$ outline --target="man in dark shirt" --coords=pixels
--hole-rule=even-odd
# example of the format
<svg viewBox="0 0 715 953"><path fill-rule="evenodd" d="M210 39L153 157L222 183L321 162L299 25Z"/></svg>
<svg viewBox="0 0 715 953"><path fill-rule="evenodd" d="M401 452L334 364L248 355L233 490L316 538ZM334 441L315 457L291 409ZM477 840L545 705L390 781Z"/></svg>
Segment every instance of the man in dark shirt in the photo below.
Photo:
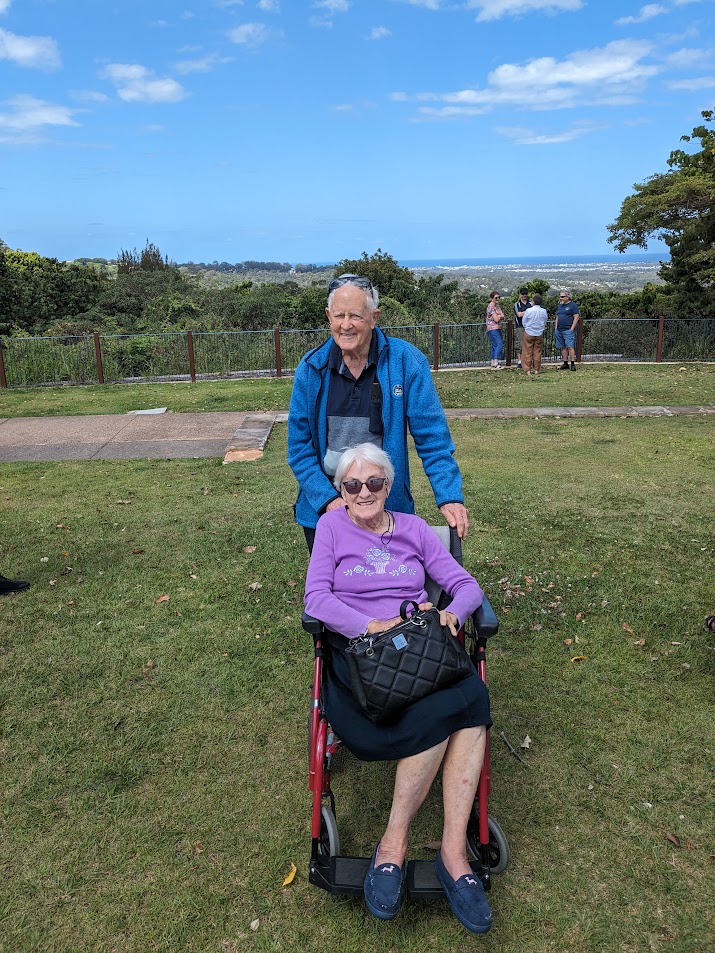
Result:
<svg viewBox="0 0 715 953"><path fill-rule="evenodd" d="M555 339L556 347L561 349L563 362L559 370L569 370L569 359L571 372L576 370L575 359L575 333L580 317L578 304L571 300L570 292L563 290L560 294L556 320Z"/></svg>

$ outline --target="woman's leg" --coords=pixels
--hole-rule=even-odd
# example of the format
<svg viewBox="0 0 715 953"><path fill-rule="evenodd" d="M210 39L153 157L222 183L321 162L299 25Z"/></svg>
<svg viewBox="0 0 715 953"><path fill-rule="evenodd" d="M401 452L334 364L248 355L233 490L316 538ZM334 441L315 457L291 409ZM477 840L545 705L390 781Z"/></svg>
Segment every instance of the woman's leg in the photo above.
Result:
<svg viewBox="0 0 715 953"><path fill-rule="evenodd" d="M466 855L466 832L475 797L486 745L486 727L481 726L459 730L450 737L443 765L443 778L444 824L441 851L442 860L450 876L455 880L466 874L473 874Z"/></svg>
<svg viewBox="0 0 715 953"><path fill-rule="evenodd" d="M390 862L402 867L407 851L409 826L429 791L450 742L448 738L442 743L416 755L402 759L397 764L393 800L388 825L381 839L375 863L375 867Z"/></svg>

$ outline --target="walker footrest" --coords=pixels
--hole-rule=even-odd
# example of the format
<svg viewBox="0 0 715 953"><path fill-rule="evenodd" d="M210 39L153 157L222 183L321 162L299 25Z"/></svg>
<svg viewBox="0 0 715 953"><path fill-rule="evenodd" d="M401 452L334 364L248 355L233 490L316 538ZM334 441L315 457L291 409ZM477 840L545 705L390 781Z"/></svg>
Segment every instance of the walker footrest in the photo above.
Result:
<svg viewBox="0 0 715 953"><path fill-rule="evenodd" d="M362 896L364 879L370 863L370 858L346 856L320 857L309 863L309 882L335 895L345 895ZM415 899L435 899L444 898L444 893L435 873L434 860L414 860L408 862L405 888L408 895ZM478 862L474 861L471 866L477 875L484 874Z"/></svg>

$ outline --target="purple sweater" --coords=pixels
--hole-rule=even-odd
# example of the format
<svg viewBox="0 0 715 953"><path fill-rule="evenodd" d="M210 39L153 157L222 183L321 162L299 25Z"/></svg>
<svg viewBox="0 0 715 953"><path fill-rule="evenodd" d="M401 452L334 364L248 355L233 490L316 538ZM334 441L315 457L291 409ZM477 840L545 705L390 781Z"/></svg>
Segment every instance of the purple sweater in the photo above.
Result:
<svg viewBox="0 0 715 953"><path fill-rule="evenodd" d="M317 525L314 546L306 578L305 605L307 613L348 638L356 638L364 633L370 621L397 618L403 600L412 599L419 603L426 602L425 572L453 597L449 608L462 624L482 602L483 592L475 579L460 566L423 519L410 514L394 513L395 529L386 547L382 545L380 535L357 527L350 519L345 507L323 514Z"/></svg>

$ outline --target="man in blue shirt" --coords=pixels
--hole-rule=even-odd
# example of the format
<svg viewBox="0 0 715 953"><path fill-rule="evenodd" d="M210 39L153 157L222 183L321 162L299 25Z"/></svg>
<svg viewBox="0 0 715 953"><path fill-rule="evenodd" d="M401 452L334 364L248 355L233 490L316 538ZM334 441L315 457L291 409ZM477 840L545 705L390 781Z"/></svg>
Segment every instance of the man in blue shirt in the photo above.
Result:
<svg viewBox="0 0 715 953"><path fill-rule="evenodd" d="M578 304L571 300L570 292L563 290L559 295L559 304L557 310L555 337L556 348L561 348L563 362L559 370L569 370L569 359L571 371L576 371L575 358L575 331L580 319Z"/></svg>

